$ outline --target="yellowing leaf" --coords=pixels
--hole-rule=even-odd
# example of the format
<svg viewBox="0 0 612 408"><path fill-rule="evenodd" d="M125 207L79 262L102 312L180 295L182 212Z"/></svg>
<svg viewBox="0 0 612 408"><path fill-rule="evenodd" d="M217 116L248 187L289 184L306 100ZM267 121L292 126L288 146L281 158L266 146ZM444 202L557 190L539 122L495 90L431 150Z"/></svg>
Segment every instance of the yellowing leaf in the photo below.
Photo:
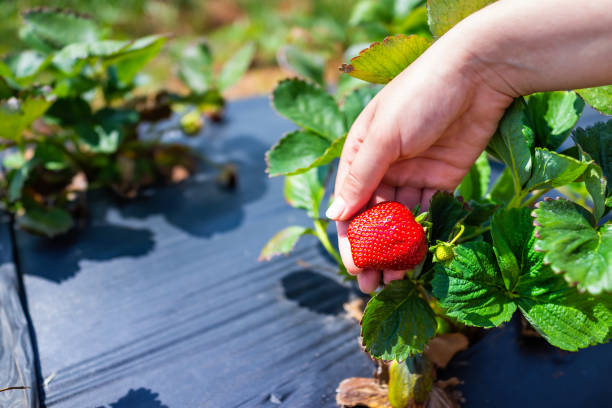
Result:
<svg viewBox="0 0 612 408"><path fill-rule="evenodd" d="M374 83L384 84L390 81L413 62L431 45L431 41L423 37L414 35L408 36L401 34L385 38L382 42L376 42L352 59L350 64L343 64L340 69L341 71L359 79Z"/></svg>

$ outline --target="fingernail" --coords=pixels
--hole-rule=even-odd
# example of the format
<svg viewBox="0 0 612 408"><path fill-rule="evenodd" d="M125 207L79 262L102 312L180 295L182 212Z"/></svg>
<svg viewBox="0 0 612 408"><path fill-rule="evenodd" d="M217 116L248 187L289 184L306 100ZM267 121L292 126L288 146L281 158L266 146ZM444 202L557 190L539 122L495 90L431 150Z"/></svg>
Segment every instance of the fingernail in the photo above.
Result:
<svg viewBox="0 0 612 408"><path fill-rule="evenodd" d="M329 208L327 209L326 214L326 215L329 219L336 220L341 216L345 209L345 203L342 199L341 197L336 197Z"/></svg>

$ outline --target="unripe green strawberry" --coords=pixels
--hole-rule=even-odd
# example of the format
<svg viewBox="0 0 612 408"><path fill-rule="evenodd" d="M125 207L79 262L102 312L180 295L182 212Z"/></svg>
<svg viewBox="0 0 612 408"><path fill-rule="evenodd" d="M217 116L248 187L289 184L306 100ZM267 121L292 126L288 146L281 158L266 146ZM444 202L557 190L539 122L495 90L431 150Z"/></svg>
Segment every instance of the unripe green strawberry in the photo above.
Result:
<svg viewBox="0 0 612 408"><path fill-rule="evenodd" d="M439 243L435 250L435 256L437 260L441 262L445 262L453 259L454 258L454 254L453 245L445 243Z"/></svg>
<svg viewBox="0 0 612 408"><path fill-rule="evenodd" d="M399 202L383 202L367 210L356 217L350 223L348 229L348 236L355 265L360 268L400 270L411 269L418 265L423 259L427 251L426 237L422 226L416 222L411 211Z"/></svg>
<svg viewBox="0 0 612 408"><path fill-rule="evenodd" d="M188 134L194 134L198 132L202 128L203 124L203 118L198 110L194 110L186 114L181 118L180 123L183 130Z"/></svg>

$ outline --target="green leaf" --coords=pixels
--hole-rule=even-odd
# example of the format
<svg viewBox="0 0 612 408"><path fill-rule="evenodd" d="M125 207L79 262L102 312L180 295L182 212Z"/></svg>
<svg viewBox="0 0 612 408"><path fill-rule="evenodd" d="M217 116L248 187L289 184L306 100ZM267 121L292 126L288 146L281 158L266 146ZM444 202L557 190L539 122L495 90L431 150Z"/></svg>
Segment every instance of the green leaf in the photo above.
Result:
<svg viewBox="0 0 612 408"><path fill-rule="evenodd" d="M385 5L383 1L375 0L362 0L353 7L348 23L351 26L358 26L362 24L372 23L376 23L380 21L390 21L392 17L392 11Z"/></svg>
<svg viewBox="0 0 612 408"><path fill-rule="evenodd" d="M53 171L59 171L67 168L69 165L67 156L60 148L53 144L49 143L41 143L36 146L34 157L44 168Z"/></svg>
<svg viewBox="0 0 612 408"><path fill-rule="evenodd" d="M91 107L90 104L81 97L75 97L73 98L58 98L45 113L45 118L55 124L58 124L64 126L73 126L78 123L85 121L90 121L92 117Z"/></svg>
<svg viewBox="0 0 612 408"><path fill-rule="evenodd" d="M53 90L53 94L60 98L77 98L96 87L99 83L94 80L78 74L77 76L58 79L55 83Z"/></svg>
<svg viewBox="0 0 612 408"><path fill-rule="evenodd" d="M49 237L53 237L68 232L74 225L74 221L70 213L60 208L54 207L44 207L32 200L25 200L24 204L25 214L17 218L17 222L20 227L26 230L41 234Z"/></svg>
<svg viewBox="0 0 612 408"><path fill-rule="evenodd" d="M88 60L96 61L100 58L109 58L117 55L131 43L125 41L105 40L92 43L80 42L82 43L73 43L66 46L52 56L52 64L65 75L72 76L77 75L81 69Z"/></svg>
<svg viewBox="0 0 612 408"><path fill-rule="evenodd" d="M573 138L577 145L585 152L600 166L605 177L609 182L606 189L608 196L612 191L612 120L605 123L601 122L585 129L578 128L574 131Z"/></svg>
<svg viewBox="0 0 612 408"><path fill-rule="evenodd" d="M341 101L351 92L361 87L369 85L369 83L359 79L353 77L348 75L341 75L338 80L336 88L335 96L336 100Z"/></svg>
<svg viewBox="0 0 612 408"><path fill-rule="evenodd" d="M0 138L17 141L21 141L22 132L35 120L44 114L53 101L43 96L27 95L25 100L20 100L13 98L6 100L0 102Z"/></svg>
<svg viewBox="0 0 612 408"><path fill-rule="evenodd" d="M426 36L430 39L431 33L428 24L428 14L426 4L413 9L407 16L396 15L394 18L396 27L398 27L397 32L410 33L422 35ZM417 1L419 2L412 1L412 8L426 2ZM405 3L411 3L400 0L396 2L396 4Z"/></svg>
<svg viewBox="0 0 612 408"><path fill-rule="evenodd" d="M440 37L460 21L469 15L494 2L496 0L427 0L428 12L428 21L430 29L434 37Z"/></svg>
<svg viewBox="0 0 612 408"><path fill-rule="evenodd" d="M612 115L612 84L607 86L596 87L592 88L580 89L576 91L584 100L590 106L602 113L608 115Z"/></svg>
<svg viewBox="0 0 612 408"><path fill-rule="evenodd" d="M104 108L94 114L90 121L78 123L75 127L80 140L85 143L92 152L110 154L116 152L124 137L124 132L125 126L133 125L138 122L139 116L137 112L132 110L124 110L120 109Z"/></svg>
<svg viewBox="0 0 612 408"><path fill-rule="evenodd" d="M455 257L446 265L436 263L434 277L432 281L432 293L438 299L448 315L456 318L460 321L470 325L482 327L494 327L510 319L516 309L516 305L509 296L500 273L492 247L487 242L469 242L455 247Z"/></svg>
<svg viewBox="0 0 612 408"><path fill-rule="evenodd" d="M34 160L28 160L20 167L10 172L9 178L8 195L8 199L11 203L21 199L22 195L22 191L25 184L29 176L31 170L37 162Z"/></svg>
<svg viewBox="0 0 612 408"><path fill-rule="evenodd" d="M489 199L484 199L480 200L470 200L468 204L471 210L468 216L464 219L464 224L468 226L479 226L488 222L490 218L495 212L499 207L499 205L493 201Z"/></svg>
<svg viewBox="0 0 612 408"><path fill-rule="evenodd" d="M564 296L557 294L552 300L547 302L521 298L519 302L521 310L529 322L549 343L564 350L573 351L593 345L606 343L610 335L609 328L612 323L612 309L606 299L590 298L580 294L574 289L569 289L569 293Z"/></svg>
<svg viewBox="0 0 612 408"><path fill-rule="evenodd" d="M281 67L290 71L323 87L325 87L325 81L324 77L325 67L325 59L317 54L306 52L301 50L295 46L287 45L280 49L278 53L278 60Z"/></svg>
<svg viewBox="0 0 612 408"><path fill-rule="evenodd" d="M544 260L556 272L564 272L565 279L571 283L577 283L579 288L597 294L603 291L612 291L612 224L608 223L597 230L593 216L577 204L567 200L541 201L538 207L533 213L535 217L537 242L536 249L545 252Z"/></svg>
<svg viewBox="0 0 612 408"><path fill-rule="evenodd" d="M25 85L32 81L49 63L51 59L50 57L34 50L26 50L19 53L7 56L4 60L5 66L9 68L11 78L20 85Z"/></svg>
<svg viewBox="0 0 612 408"><path fill-rule="evenodd" d="M509 167L506 167L499 176L492 187L488 195L489 198L496 203L500 204L504 204L508 203L512 199L514 195L513 178L512 173Z"/></svg>
<svg viewBox="0 0 612 408"><path fill-rule="evenodd" d="M612 327L612 305L609 296L604 295L596 297L586 293L579 293L577 289L568 286L561 276L557 275L549 268L545 266L532 269L521 276L520 284L516 287L516 291L519 296L517 301L520 308L525 317L542 336L553 345L569 351L574 351L588 346L607 342L610 336L610 327Z"/></svg>
<svg viewBox="0 0 612 408"><path fill-rule="evenodd" d="M333 143L318 134L308 131L297 130L286 135L266 153L266 159L268 164L267 171L270 176L287 175L292 175L302 173L314 167L327 164L340 155L345 138L338 139Z"/></svg>
<svg viewBox="0 0 612 408"><path fill-rule="evenodd" d="M530 178L532 164L531 149L534 143L534 134L528 119L526 112L526 105L522 99L518 97L506 111L502 119L496 132L489 143L487 151L500 159L509 167L514 180L515 190L517 190Z"/></svg>
<svg viewBox="0 0 612 408"><path fill-rule="evenodd" d="M581 116L584 106L584 102L575 92L569 91L559 91L555 92L548 92L536 93L525 97L528 113L535 130L536 146L542 147L552 150L557 150L567 138Z"/></svg>
<svg viewBox="0 0 612 408"><path fill-rule="evenodd" d="M259 257L259 261L267 261L276 256L281 255L287 255L292 251L300 237L306 234L312 234L313 230L300 226L290 226L280 231L273 237L267 243L262 250Z"/></svg>
<svg viewBox="0 0 612 408"><path fill-rule="evenodd" d="M488 189L490 178L491 169L488 161L486 153L483 152L476 161L457 188L456 193L462 197L467 201L469 200L482 198L486 193Z"/></svg>
<svg viewBox="0 0 612 408"><path fill-rule="evenodd" d="M198 44L187 47L183 50L179 63L179 77L189 88L192 92L202 94L212 87L213 83L212 65L213 61L211 51L207 43L203 42Z"/></svg>
<svg viewBox="0 0 612 408"><path fill-rule="evenodd" d="M389 82L419 57L432 43L429 39L415 35L407 36L403 34L398 34L386 38L381 42L375 42L368 48L364 50L357 56L351 59L350 64L343 64L340 70L352 76L372 83L385 84Z"/></svg>
<svg viewBox="0 0 612 408"><path fill-rule="evenodd" d="M52 48L58 49L69 44L79 42L94 42L101 39L102 31L92 19L69 11L45 8L39 8L26 11L23 15L23 22L28 29L30 35L34 35L43 43Z"/></svg>
<svg viewBox="0 0 612 408"><path fill-rule="evenodd" d="M280 82L275 89L273 93L273 105L278 112L298 125L306 129L316 133L330 141L332 141L341 136L346 132L344 118L333 98L323 90L316 86L299 79L287 79Z"/></svg>
<svg viewBox="0 0 612 408"><path fill-rule="evenodd" d="M349 129L361 112L365 107L374 97L379 91L381 87L375 86L368 86L364 87L358 88L346 96L342 109L346 119L346 124Z"/></svg>
<svg viewBox="0 0 612 408"><path fill-rule="evenodd" d="M13 75L11 69L5 64L3 60L0 60L0 77L3 77L12 78Z"/></svg>
<svg viewBox="0 0 612 408"><path fill-rule="evenodd" d="M535 148L535 153L533 157L532 174L525 187L528 191L553 188L562 186L572 182L582 175L590 163L577 160L573 158L554 152L539 148Z"/></svg>
<svg viewBox="0 0 612 408"><path fill-rule="evenodd" d="M530 223L529 210L525 208L519 210L509 210L502 217L506 219L500 232L518 261L521 272L518 280L511 293L511 297L538 332L552 344L567 350L572 350L607 341L612 323L612 314L610 310L610 298L605 296L597 298L588 294L580 294L576 288L569 287L560 275L555 275L549 266L545 265L543 253L535 252L534 228ZM510 222L514 218L517 227L513 229ZM567 245L562 249L567 252L573 249ZM583 210L585 216L590 217L589 213Z"/></svg>
<svg viewBox="0 0 612 408"><path fill-rule="evenodd" d="M583 175L585 186L591 197L593 202L593 214L597 222L605 213L605 206L607 183L600 166L595 163L591 162Z"/></svg>
<svg viewBox="0 0 612 408"><path fill-rule="evenodd" d="M286 177L285 180L284 192L285 198L290 205L296 208L300 208L306 210L309 216L314 219L318 218L319 214L319 207L325 193L324 183L329 170L327 167L318 167L301 174Z"/></svg>
<svg viewBox="0 0 612 408"><path fill-rule="evenodd" d="M2 166L7 169L18 169L26 164L27 160L22 152L18 150L14 153L5 155L2 161Z"/></svg>
<svg viewBox="0 0 612 408"><path fill-rule="evenodd" d="M429 207L430 218L432 223L432 227L429 240L430 242L434 243L438 240L443 241L448 241L456 225L468 215L468 211L461 202L458 201L452 194L445 192L437 192L432 198Z"/></svg>
<svg viewBox="0 0 612 408"><path fill-rule="evenodd" d="M532 248L534 243L532 219L528 209L507 209L498 211L492 218L491 229L491 234L493 242L493 247L506 289L513 290L519 278L521 272L529 268L532 262L530 258Z"/></svg>
<svg viewBox="0 0 612 408"><path fill-rule="evenodd" d="M363 343L366 349L373 357L385 360L393 360L402 361L414 354L422 353L428 340L434 336L437 324L435 319L435 315L428 304L419 297L419 293L415 284L408 280L392 281L372 298L367 304L362 321L362 333Z"/></svg>
<svg viewBox="0 0 612 408"><path fill-rule="evenodd" d="M220 91L224 91L236 83L245 73L248 69L255 53L255 43L248 43L238 50L223 66L218 79L218 87Z"/></svg>
<svg viewBox="0 0 612 408"><path fill-rule="evenodd" d="M88 123L79 125L76 128L80 141L86 144L93 153L104 153L108 154L116 152L117 149L121 142L121 133L116 129L108 131L103 128L102 126Z"/></svg>
<svg viewBox="0 0 612 408"><path fill-rule="evenodd" d="M128 46L123 49L117 54L105 59L105 66L113 65L116 67L118 80L124 84L129 84L137 73L153 58L160 52L167 39L164 35L152 35L151 36L143 37L131 42Z"/></svg>

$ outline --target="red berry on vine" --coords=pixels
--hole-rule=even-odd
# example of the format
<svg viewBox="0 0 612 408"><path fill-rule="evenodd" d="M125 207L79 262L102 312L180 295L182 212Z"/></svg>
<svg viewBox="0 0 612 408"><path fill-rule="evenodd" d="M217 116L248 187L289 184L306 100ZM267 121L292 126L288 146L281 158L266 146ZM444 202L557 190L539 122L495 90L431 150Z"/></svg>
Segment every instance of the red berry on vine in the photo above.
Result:
<svg viewBox="0 0 612 408"><path fill-rule="evenodd" d="M354 263L358 268L399 270L412 269L422 261L427 251L427 244L424 230L420 224L416 222L411 211L399 202L388 201L377 205L360 214L351 221L348 228L348 236Z"/></svg>

